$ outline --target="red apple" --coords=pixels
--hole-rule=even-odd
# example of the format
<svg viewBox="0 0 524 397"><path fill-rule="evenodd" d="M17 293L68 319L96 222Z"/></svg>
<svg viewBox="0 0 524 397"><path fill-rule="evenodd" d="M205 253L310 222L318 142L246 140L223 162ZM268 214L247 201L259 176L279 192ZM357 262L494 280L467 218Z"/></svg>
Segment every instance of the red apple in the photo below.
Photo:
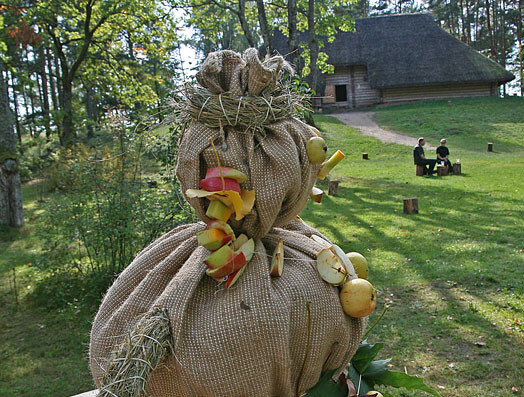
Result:
<svg viewBox="0 0 524 397"><path fill-rule="evenodd" d="M209 229L197 232L197 239L198 243L206 248L211 251L217 250L219 248L231 241L233 236L231 235L226 235L222 230L214 228L216 229Z"/></svg>
<svg viewBox="0 0 524 397"><path fill-rule="evenodd" d="M234 252L239 253L243 253L244 257L246 258L246 262L248 262L252 259L255 249L255 244L253 239L250 239L240 246L240 248L236 251Z"/></svg>
<svg viewBox="0 0 524 397"><path fill-rule="evenodd" d="M240 194L241 192L240 186L238 182L234 179L224 178L224 184L222 183L222 179L219 177L207 177L200 181L199 184L200 188L209 192L221 191L225 190L226 191L235 191Z"/></svg>
<svg viewBox="0 0 524 397"><path fill-rule="evenodd" d="M226 276L234 272L247 264L246 258L242 252L234 254L233 260L226 262L223 266L216 268L206 270L206 274L214 278L218 278Z"/></svg>
<svg viewBox="0 0 524 397"><path fill-rule="evenodd" d="M233 273L228 276L227 277L225 284L225 288L226 290L232 286L240 277L243 273L247 266L245 264L244 266L237 270Z"/></svg>
<svg viewBox="0 0 524 397"><path fill-rule="evenodd" d="M310 198L314 201L318 203L320 203L322 199L323 195L323 191L320 189L316 187L313 187L311 192L310 194Z"/></svg>
<svg viewBox="0 0 524 397"><path fill-rule="evenodd" d="M235 254L229 245L225 245L215 251L204 260L205 264L212 269L219 268L233 261L235 256Z"/></svg>
<svg viewBox="0 0 524 397"><path fill-rule="evenodd" d="M206 175L206 179L212 177L216 177L221 178L220 170L222 173L222 177L236 180L239 184L247 180L247 175L235 169L228 167L214 167L208 169Z"/></svg>

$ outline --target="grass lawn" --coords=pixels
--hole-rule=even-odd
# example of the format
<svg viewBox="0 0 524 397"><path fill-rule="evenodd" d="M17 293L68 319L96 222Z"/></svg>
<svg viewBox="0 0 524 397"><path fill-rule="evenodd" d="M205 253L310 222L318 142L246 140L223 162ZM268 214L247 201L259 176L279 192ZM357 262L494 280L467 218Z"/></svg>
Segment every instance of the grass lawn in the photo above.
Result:
<svg viewBox="0 0 524 397"><path fill-rule="evenodd" d="M371 324L387 303L391 308L369 337L369 342L384 341L386 345L380 357L392 357L393 369L425 377L426 382L445 396L524 396L524 100L473 99L430 103L397 106L378 110L376 120L383 126L413 136L423 135L435 146L442 135L447 137L452 159L461 158L463 176L416 177L410 147L383 143L360 134L331 117L320 116L316 119L328 142L329 154L340 148L348 156L332 173L331 178L341 180L338 197L324 196L321 205L310 201L301 216L334 240L346 251L359 251L367 257L371 267L370 280L379 291L379 305L370 320ZM74 302L57 310L50 311L32 304L27 291L34 288L38 275L34 268L41 254L41 243L37 236L39 209L37 183L24 186L27 227L16 233L0 233L0 396L67 396L92 388L87 366L88 332L96 307L86 307ZM420 214L403 215L402 198L418 197ZM424 393L380 389L392 396L420 396ZM16 306L12 284L12 267L15 267L20 304ZM487 141L494 142L495 153L486 153ZM361 160L361 152L369 152L370 161ZM318 184L327 191L327 181Z"/></svg>

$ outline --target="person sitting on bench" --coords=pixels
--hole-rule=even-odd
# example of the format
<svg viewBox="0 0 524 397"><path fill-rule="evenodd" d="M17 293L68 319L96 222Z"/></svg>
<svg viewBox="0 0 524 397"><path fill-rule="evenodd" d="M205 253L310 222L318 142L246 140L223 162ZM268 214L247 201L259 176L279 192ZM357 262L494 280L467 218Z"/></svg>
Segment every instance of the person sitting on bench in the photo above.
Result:
<svg viewBox="0 0 524 397"><path fill-rule="evenodd" d="M417 165L424 166L424 175L432 175L435 173L434 168L437 162L437 159L426 159L423 148L425 144L425 140L422 136L418 140L418 144L413 148L414 164ZM429 166L429 170L428 167L426 167Z"/></svg>
<svg viewBox="0 0 524 397"><path fill-rule="evenodd" d="M437 161L446 166L448 166L448 172L452 173L453 171L453 167L449 159L449 150L446 146L446 140L447 139L443 138L440 141L440 146L436 149Z"/></svg>

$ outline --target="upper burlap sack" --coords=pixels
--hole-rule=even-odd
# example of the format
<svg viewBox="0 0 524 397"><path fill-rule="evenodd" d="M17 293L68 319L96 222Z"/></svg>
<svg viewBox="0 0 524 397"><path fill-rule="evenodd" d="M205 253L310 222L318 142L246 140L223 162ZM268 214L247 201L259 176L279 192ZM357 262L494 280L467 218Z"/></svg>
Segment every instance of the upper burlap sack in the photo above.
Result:
<svg viewBox="0 0 524 397"><path fill-rule="evenodd" d="M324 370L341 368L347 365L357 348L362 336L365 320L352 318L344 314L339 301L338 289L321 280L315 268L316 253L323 247L310 238L311 234L320 234L314 229L299 221L292 221L285 229L275 228L263 238L256 241L256 252L242 276L227 292L215 280L205 275L206 265L202 262L209 253L206 249L197 245L195 233L205 227L201 223L182 226L164 235L139 254L108 291L93 324L90 348L90 366L96 385L100 387L104 372L111 358L111 352L130 328L143 317L159 308L165 308L169 315L174 353L153 371L147 383L146 396L176 397L203 396L213 397L258 396L295 396L300 377L299 391L304 391L315 385ZM269 271L272 252L281 237L285 243L285 264L282 277L271 277ZM310 351L307 351L308 329L308 316L306 304L311 301Z"/></svg>
<svg viewBox="0 0 524 397"><path fill-rule="evenodd" d="M238 281L226 291L223 285L206 275L204 261L210 252L197 243L196 233L205 227L204 223L185 225L165 234L140 253L118 278L107 293L93 323L90 347L90 366L96 385L107 391L103 396L132 396L138 387L135 380L143 381L146 395L166 397L210 396L293 396L314 386L324 370L343 368L348 364L361 339L366 320L348 317L342 310L338 288L323 281L316 270L316 255L323 247L309 237L320 232L295 219L308 198L320 166L309 163L305 148L306 143L313 133L309 127L296 119L288 118L246 129L244 124L224 125L224 133L194 119L180 141L177 174L184 192L189 188L197 189L208 168L218 166L208 138L216 139L221 165L237 169L248 175L248 180L241 184L242 188L255 190L255 205L249 214L241 221L229 220L236 233L244 232L255 239L255 252ZM213 54L205 62L197 79L216 95L228 90L227 95L266 95L269 102L284 60L274 58L262 65L250 50L244 57L228 51ZM167 314L172 350L163 354L159 366L142 357L122 356L121 347L129 340L152 337L136 330L142 322L155 317L159 310ZM281 277L270 277L271 258L279 238L284 241L284 269ZM136 371L119 372L119 366L124 359L127 365L146 363L151 373ZM190 203L204 222L210 221L205 215L206 199L191 199ZM115 385L125 384L128 391L115 394Z"/></svg>
<svg viewBox="0 0 524 397"><path fill-rule="evenodd" d="M221 164L241 171L248 176L248 180L240 185L243 189L255 191L255 205L249 214L239 221L232 218L229 222L235 231L245 233L250 237L258 238L263 236L273 227L279 227L294 219L305 205L316 179L320 166L311 164L306 153L306 143L315 134L309 126L295 118L289 117L272 123L271 109L267 109L268 119L262 126L246 127L246 120L242 117L224 117L223 135L219 128L212 128L196 120L184 132L180 142L176 172L183 193L188 189L198 189L200 180L204 178L207 169L218 165L215 152L209 140L210 136L215 141ZM211 54L205 60L197 77L201 84L215 94L227 93L237 97L252 95L268 95L277 85L284 62L281 57L273 57L262 64L258 59L256 49L249 49L243 57L231 51L223 51ZM209 200L205 198L192 198L188 200L200 219L207 223L210 219L205 214ZM271 102L271 97L267 96L267 102ZM196 118L203 115L198 111ZM224 138L226 145L221 145ZM221 147L228 148L224 152Z"/></svg>

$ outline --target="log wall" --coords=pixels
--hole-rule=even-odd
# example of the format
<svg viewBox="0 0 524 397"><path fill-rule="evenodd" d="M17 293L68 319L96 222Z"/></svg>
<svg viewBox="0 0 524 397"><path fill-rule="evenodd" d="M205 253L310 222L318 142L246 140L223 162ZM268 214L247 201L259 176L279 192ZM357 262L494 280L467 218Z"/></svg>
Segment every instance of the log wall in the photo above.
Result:
<svg viewBox="0 0 524 397"><path fill-rule="evenodd" d="M332 107L336 107L353 108L357 107L368 106L378 102L377 90L372 88L369 83L367 69L366 65L353 65L344 67L336 67L334 74L326 76L326 85L325 96L330 98L324 98L323 104ZM346 85L347 95L347 101L342 101L336 102L335 93L335 85Z"/></svg>
<svg viewBox="0 0 524 397"><path fill-rule="evenodd" d="M447 98L473 97L492 96L494 91L491 84L487 83L483 84L467 84L445 85L437 86L415 87L380 89L381 103L390 103L410 101L419 101L440 99Z"/></svg>

